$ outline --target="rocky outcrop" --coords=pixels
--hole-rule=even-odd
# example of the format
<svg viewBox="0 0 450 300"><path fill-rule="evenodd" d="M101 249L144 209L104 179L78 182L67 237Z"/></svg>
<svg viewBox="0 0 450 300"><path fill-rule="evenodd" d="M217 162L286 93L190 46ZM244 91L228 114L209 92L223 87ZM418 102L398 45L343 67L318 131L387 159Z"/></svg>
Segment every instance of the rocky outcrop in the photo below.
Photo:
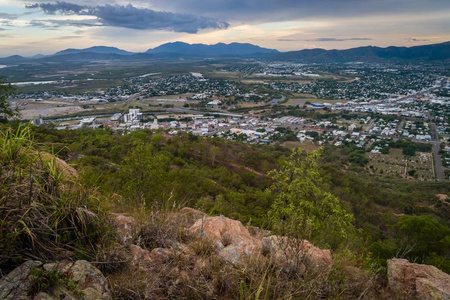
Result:
<svg viewBox="0 0 450 300"><path fill-rule="evenodd" d="M253 254L259 254L261 251L261 241L251 236L248 230L243 226L241 222L221 216L219 217L208 217L197 220L189 229L191 233L198 234L200 238L206 239L210 241L216 246L219 251L219 256L230 263L235 264L242 262L245 258L250 256Z"/></svg>
<svg viewBox="0 0 450 300"><path fill-rule="evenodd" d="M208 215L200 211L187 207L183 208L177 212L172 214L168 217L168 222L172 224L177 224L182 227L187 228L191 227L194 223L200 219L204 219L208 217Z"/></svg>
<svg viewBox="0 0 450 300"><path fill-rule="evenodd" d="M246 226L247 229L252 236L258 239L262 239L262 238L270 236L270 232L269 230L265 230L255 226Z"/></svg>
<svg viewBox="0 0 450 300"><path fill-rule="evenodd" d="M64 262L44 264L39 261L28 261L15 269L0 280L0 299L46 299L50 300L63 299L69 300L82 299L111 299L107 281L100 271L95 267L86 261L81 260L74 262Z"/></svg>
<svg viewBox="0 0 450 300"><path fill-rule="evenodd" d="M147 267L151 266L160 265L166 263L170 258L171 251L167 249L163 248L157 248L150 250L152 251L147 250L135 245L130 245L130 252L132 256L132 261L135 265L143 267Z"/></svg>
<svg viewBox="0 0 450 300"><path fill-rule="evenodd" d="M331 267L332 263L332 259L330 250L325 250L315 247L307 240L299 240L291 238L273 235L262 239L263 253L270 255L277 263L289 268L298 267L302 268L303 266L312 269L325 269Z"/></svg>
<svg viewBox="0 0 450 300"><path fill-rule="evenodd" d="M132 239L135 233L137 224L135 219L132 217L128 216L124 214L111 214L111 220L113 228L114 228L118 238L123 244L125 244L129 243Z"/></svg>
<svg viewBox="0 0 450 300"><path fill-rule="evenodd" d="M433 266L420 264L412 263L405 259L392 259L388 261L388 277L390 289L399 294L411 295L420 299L450 299L450 276Z"/></svg>
<svg viewBox="0 0 450 300"><path fill-rule="evenodd" d="M40 152L39 155L43 162L48 163L52 162L54 159L54 163L57 170L62 174L64 178L69 179L75 179L79 178L78 172L71 166L69 165L63 160L49 153L44 152Z"/></svg>

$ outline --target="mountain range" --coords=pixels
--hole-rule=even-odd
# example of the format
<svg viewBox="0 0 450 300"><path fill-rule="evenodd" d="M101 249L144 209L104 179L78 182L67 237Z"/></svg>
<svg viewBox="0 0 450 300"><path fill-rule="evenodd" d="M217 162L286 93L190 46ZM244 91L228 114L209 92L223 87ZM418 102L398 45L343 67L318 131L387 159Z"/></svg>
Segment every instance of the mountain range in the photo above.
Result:
<svg viewBox="0 0 450 300"><path fill-rule="evenodd" d="M113 47L101 46L96 46L84 49L67 49L48 56L38 55L28 58L17 55L10 56L5 58L0 58L0 64L14 64L32 62L53 62L76 61L103 60L131 61L164 59L166 60L183 58L187 59L216 58L247 58L262 59L272 61L293 61L309 63L340 62L422 62L443 61L450 62L450 42L412 47L397 47L393 46L385 48L371 46L354 48L342 50L307 49L297 51L281 52L277 50L265 48L246 43L233 43L229 44L219 43L214 45L196 44L191 44L180 42L174 42L161 45L142 53L135 53Z"/></svg>

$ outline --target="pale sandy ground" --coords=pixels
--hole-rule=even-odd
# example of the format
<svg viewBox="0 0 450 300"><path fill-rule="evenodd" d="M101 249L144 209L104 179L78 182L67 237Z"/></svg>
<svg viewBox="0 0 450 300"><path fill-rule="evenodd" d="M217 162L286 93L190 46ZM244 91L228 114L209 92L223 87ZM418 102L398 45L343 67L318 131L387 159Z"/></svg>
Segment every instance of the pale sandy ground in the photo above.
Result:
<svg viewBox="0 0 450 300"><path fill-rule="evenodd" d="M49 107L37 108L20 110L21 114L21 119L31 119L40 117L61 116L75 113L83 110L84 109L79 106L68 106L64 107Z"/></svg>

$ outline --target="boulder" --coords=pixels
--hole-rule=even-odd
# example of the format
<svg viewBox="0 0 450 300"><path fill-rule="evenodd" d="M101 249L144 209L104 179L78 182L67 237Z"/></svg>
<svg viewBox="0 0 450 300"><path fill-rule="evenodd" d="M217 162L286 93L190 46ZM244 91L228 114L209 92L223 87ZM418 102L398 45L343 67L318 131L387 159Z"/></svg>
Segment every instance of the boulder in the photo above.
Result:
<svg viewBox="0 0 450 300"><path fill-rule="evenodd" d="M248 230L243 226L241 222L221 216L219 217L208 217L197 220L189 229L190 232L194 234L198 234L200 238L205 238L213 243L219 251L219 256L223 258L226 261L234 264L242 262L244 258L248 257L261 251L261 241L251 236Z"/></svg>
<svg viewBox="0 0 450 300"><path fill-rule="evenodd" d="M157 248L150 250L152 251L147 250L135 245L130 245L130 251L132 256L132 260L133 264L139 267L145 268L152 267L156 265L160 265L166 263L170 259L171 251L167 249L163 248Z"/></svg>
<svg viewBox="0 0 450 300"><path fill-rule="evenodd" d="M391 259L387 261L388 267L388 279L390 288L397 293L411 295L420 299L450 299L450 275L443 272L434 266L412 263L405 259Z"/></svg>
<svg viewBox="0 0 450 300"><path fill-rule="evenodd" d="M332 263L331 251L326 249L324 250L313 246L309 241L305 240L300 241L296 239L275 235L270 236L262 239L262 247L263 253L268 254L279 264L285 267L291 267L300 266L303 264L307 267L315 270L327 268L331 267Z"/></svg>
<svg viewBox="0 0 450 300"><path fill-rule="evenodd" d="M15 269L0 280L0 299L64 299L68 300L83 299L111 299L110 293L107 281L101 272L95 267L86 261L80 260L75 262L61 262L45 264L39 261L28 261Z"/></svg>
<svg viewBox="0 0 450 300"><path fill-rule="evenodd" d="M43 162L46 163L50 163L54 160L55 166L58 171L63 174L63 176L67 179L75 179L79 178L79 176L77 172L73 167L69 165L63 160L49 153L44 152L40 152L39 155Z"/></svg>
<svg viewBox="0 0 450 300"><path fill-rule="evenodd" d="M270 232L269 230L265 230L255 226L246 226L246 227L251 235L256 238L258 239L262 239L262 238L270 236Z"/></svg>
<svg viewBox="0 0 450 300"><path fill-rule="evenodd" d="M191 227L197 220L206 218L208 215L200 211L187 207L185 207L175 213L170 215L168 219L168 222L173 224L174 222L182 227L187 228Z"/></svg>
<svg viewBox="0 0 450 300"><path fill-rule="evenodd" d="M31 290L32 284L31 280L29 278L31 273L34 268L38 268L42 266L42 262L38 261L27 261L20 266L15 269L5 276L0 279L0 299L12 299L10 300L19 299L29 299L28 295L28 291Z"/></svg>
<svg viewBox="0 0 450 300"><path fill-rule="evenodd" d="M111 220L113 228L116 230L117 235L119 239L122 243L126 244L131 241L135 233L137 224L135 219L133 217L123 214L117 214L113 213L112 215L111 213Z"/></svg>

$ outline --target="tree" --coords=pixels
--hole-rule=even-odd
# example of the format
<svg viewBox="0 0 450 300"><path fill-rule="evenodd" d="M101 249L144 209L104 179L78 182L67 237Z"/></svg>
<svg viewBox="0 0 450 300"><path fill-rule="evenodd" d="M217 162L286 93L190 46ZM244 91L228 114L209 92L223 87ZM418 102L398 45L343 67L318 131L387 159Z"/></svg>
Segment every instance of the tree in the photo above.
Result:
<svg viewBox="0 0 450 300"><path fill-rule="evenodd" d="M8 97L12 95L14 91L14 87L9 83L7 83L5 79L1 77L0 78L0 119L5 119L19 115L19 112L17 108L13 109L7 101Z"/></svg>
<svg viewBox="0 0 450 300"><path fill-rule="evenodd" d="M145 205L151 204L155 200L161 199L163 194L168 190L166 183L168 184L167 177L170 159L165 153L154 153L151 144L145 143L140 140L136 140L133 145L133 149L128 157L125 158L119 172L122 179L122 195L131 201Z"/></svg>
<svg viewBox="0 0 450 300"><path fill-rule="evenodd" d="M213 145L213 146L210 147L209 152L213 168L215 166L216 158L221 156L221 151L219 147Z"/></svg>
<svg viewBox="0 0 450 300"><path fill-rule="evenodd" d="M309 239L324 245L337 245L354 229L352 223L354 219L352 214L346 211L341 205L337 197L328 192L324 181L320 173L317 161L320 157L320 150L306 153L298 149L294 149L289 159L284 162L279 170L275 170L268 173L274 181L271 190L275 198L269 213L269 219L273 229L279 234L293 237L300 240Z"/></svg>
<svg viewBox="0 0 450 300"><path fill-rule="evenodd" d="M444 254L449 255L450 229L447 227L439 223L436 219L431 216L401 216L395 226L397 231L396 235L397 239L401 241L400 247L406 248L404 251L407 257L414 258L422 258L433 252L439 254Z"/></svg>

